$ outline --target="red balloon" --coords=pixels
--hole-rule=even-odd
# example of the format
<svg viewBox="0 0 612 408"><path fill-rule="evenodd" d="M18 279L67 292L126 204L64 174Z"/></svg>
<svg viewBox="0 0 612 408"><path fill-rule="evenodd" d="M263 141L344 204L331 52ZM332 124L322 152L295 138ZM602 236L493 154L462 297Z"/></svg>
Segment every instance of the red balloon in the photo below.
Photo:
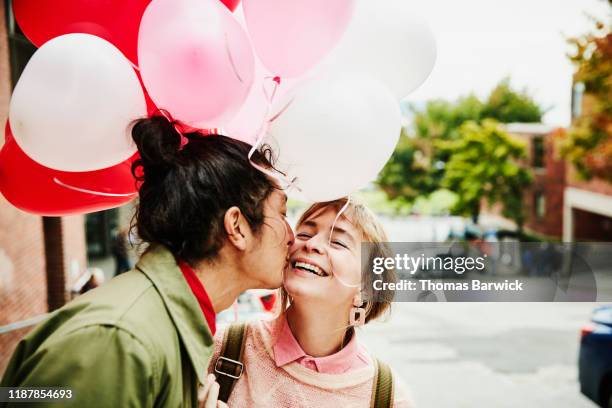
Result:
<svg viewBox="0 0 612 408"><path fill-rule="evenodd" d="M59 216L88 213L113 208L126 204L137 196L136 183L131 173L131 163L138 158L138 154L115 166L100 170L85 172L66 172L49 169L30 159L19 147L12 136L8 121L5 130L5 143L0 152L0 191L11 204L24 211L42 216Z"/></svg>
<svg viewBox="0 0 612 408"><path fill-rule="evenodd" d="M58 36L71 33L84 33L96 35L110 42L123 52L125 56L137 65L137 40L140 21L146 7L151 0L18 0L13 0L13 10L17 22L26 37L35 45L39 47L47 41Z"/></svg>
<svg viewBox="0 0 612 408"><path fill-rule="evenodd" d="M240 0L221 0L221 1L229 10L233 12L236 9L240 2Z"/></svg>

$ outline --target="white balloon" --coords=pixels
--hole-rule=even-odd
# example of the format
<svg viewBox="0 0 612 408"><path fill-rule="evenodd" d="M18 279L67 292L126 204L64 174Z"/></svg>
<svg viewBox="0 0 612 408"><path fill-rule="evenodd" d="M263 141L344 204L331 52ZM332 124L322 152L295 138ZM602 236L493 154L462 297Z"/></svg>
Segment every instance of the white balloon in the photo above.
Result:
<svg viewBox="0 0 612 408"><path fill-rule="evenodd" d="M344 75L339 77L317 79L303 85L297 89L293 98L278 105L277 112L282 112L271 122L266 141L271 145L278 156L276 167L285 172L290 179L297 178L296 184L306 197L314 201L327 201L345 196L365 186L374 179L392 154L400 135L401 121L399 105L393 96L382 83L373 79L357 75Z"/></svg>
<svg viewBox="0 0 612 408"><path fill-rule="evenodd" d="M143 92L137 77L130 63L117 48L110 43L96 36L85 34L69 34L52 39L39 48L29 61L14 90L10 104L9 119L16 142L30 158L49 168L65 171L90 171L109 167L124 161L136 152L136 148L130 136L128 126L132 120L146 115L146 105Z"/></svg>
<svg viewBox="0 0 612 408"><path fill-rule="evenodd" d="M405 0L388 0L382 1L358 0L352 20L340 43L332 53L322 64L320 68L321 72L328 74L338 74L356 72L372 76L384 82L398 99L402 99L421 85L432 72L436 58L436 42L433 32L424 20L416 16L412 2Z"/></svg>

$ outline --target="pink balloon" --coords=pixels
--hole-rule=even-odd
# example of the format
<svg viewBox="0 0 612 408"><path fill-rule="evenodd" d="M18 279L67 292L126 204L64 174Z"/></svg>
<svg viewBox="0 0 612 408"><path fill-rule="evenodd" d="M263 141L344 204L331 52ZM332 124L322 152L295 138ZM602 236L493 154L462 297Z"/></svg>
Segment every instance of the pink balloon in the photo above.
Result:
<svg viewBox="0 0 612 408"><path fill-rule="evenodd" d="M274 77L260 62L256 60L255 67L255 77L253 85L247 98L240 109L230 122L223 127L224 134L238 140L253 144L257 141L258 133L270 115L274 114L272 108L273 102L281 99L295 88L304 78L298 78L282 79L278 77Z"/></svg>
<svg viewBox="0 0 612 408"><path fill-rule="evenodd" d="M138 42L138 55L143 82L149 94L157 107L168 110L174 117L191 125L208 128L219 127L231 119L246 99L253 82L254 70L254 56L246 33L227 8L219 0L153 0L145 11L140 27Z"/></svg>
<svg viewBox="0 0 612 408"><path fill-rule="evenodd" d="M251 144L255 144L257 137L257 133L264 122L266 118L267 108L268 102L263 88L266 81L262 76L256 74L256 79L252 88L244 104L235 116L223 129L223 134L233 138Z"/></svg>
<svg viewBox="0 0 612 408"><path fill-rule="evenodd" d="M268 70L281 77L295 77L302 74L314 66L337 44L348 25L351 18L355 0L242 0L243 7L249 33L256 51L259 57Z"/></svg>

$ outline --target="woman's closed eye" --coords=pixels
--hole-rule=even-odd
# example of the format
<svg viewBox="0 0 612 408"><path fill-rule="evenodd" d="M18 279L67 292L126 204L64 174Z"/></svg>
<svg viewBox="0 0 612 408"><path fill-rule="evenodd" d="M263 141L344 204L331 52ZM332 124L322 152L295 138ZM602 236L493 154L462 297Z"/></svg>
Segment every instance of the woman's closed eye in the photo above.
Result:
<svg viewBox="0 0 612 408"><path fill-rule="evenodd" d="M343 242L339 240L336 239L331 241L331 243L334 245L340 246L346 249L349 249L348 245Z"/></svg>
<svg viewBox="0 0 612 408"><path fill-rule="evenodd" d="M350 249L348 245L344 242L342 240L336 239L332 239L331 242L332 245L341 247L345 249ZM313 235L308 233L302 232L296 234L296 237L302 240L307 240L312 239Z"/></svg>

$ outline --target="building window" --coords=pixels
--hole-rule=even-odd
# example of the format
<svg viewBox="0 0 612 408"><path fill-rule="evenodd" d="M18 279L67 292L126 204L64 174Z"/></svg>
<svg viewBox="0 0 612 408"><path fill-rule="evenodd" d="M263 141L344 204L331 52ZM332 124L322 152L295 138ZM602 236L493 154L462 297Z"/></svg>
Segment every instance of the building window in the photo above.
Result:
<svg viewBox="0 0 612 408"><path fill-rule="evenodd" d="M585 86L583 82L579 82L573 85L572 92L572 119L579 117L582 113L583 96L585 91Z"/></svg>
<svg viewBox="0 0 612 408"><path fill-rule="evenodd" d="M544 139L541 137L534 137L532 143L532 166L535 168L544 168Z"/></svg>
<svg viewBox="0 0 612 408"><path fill-rule="evenodd" d="M538 219L544 218L546 214L546 199L544 194L540 191L539 191L534 194L534 208L535 214Z"/></svg>
<svg viewBox="0 0 612 408"><path fill-rule="evenodd" d="M97 258L106 257L111 255L111 248L113 231L117 229L119 221L118 213L118 209L111 209L109 210L91 213L86 215L86 230L87 252L88 258Z"/></svg>

